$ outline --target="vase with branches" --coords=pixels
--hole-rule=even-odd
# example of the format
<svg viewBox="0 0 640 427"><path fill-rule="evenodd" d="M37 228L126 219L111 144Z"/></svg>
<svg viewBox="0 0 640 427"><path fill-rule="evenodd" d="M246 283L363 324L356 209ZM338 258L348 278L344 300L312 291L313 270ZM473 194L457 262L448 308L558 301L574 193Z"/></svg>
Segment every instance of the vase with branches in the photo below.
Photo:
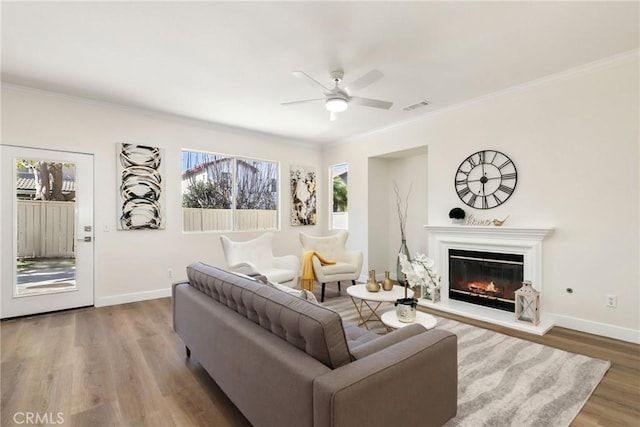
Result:
<svg viewBox="0 0 640 427"><path fill-rule="evenodd" d="M409 259L409 250L406 243L406 226L409 196L412 188L412 183L410 185L405 198L403 199L396 181L394 179L394 190L396 197L396 204L399 221L401 237L401 245L397 254L404 254ZM398 255L396 266L396 277L399 284L405 287L406 283L405 276L403 272L400 258Z"/></svg>

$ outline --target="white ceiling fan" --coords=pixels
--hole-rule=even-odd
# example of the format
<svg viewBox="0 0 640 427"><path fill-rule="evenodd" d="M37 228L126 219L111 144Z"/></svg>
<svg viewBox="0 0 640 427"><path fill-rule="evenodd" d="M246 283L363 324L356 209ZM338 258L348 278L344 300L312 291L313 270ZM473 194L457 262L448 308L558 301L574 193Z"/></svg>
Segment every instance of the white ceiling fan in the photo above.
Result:
<svg viewBox="0 0 640 427"><path fill-rule="evenodd" d="M330 120L333 121L337 119L339 113L347 110L349 103L359 104L364 106L382 109L388 109L394 104L391 102L354 96L353 93L370 85L384 76L380 71L374 69L361 77L346 87L342 88L338 85L342 82L344 71L334 71L330 73L330 77L335 84L333 89L328 88L302 71L294 71L292 74L296 77L301 78L315 87L320 89L326 97L297 101L287 102L280 104L284 106L323 101L325 102L325 107L330 113Z"/></svg>

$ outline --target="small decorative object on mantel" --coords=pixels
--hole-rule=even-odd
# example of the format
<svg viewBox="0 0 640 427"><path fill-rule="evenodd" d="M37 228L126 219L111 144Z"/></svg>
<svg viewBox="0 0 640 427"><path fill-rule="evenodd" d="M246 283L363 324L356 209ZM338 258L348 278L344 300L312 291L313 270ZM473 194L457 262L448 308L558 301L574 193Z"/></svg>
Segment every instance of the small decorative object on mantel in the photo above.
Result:
<svg viewBox="0 0 640 427"><path fill-rule="evenodd" d="M408 199L412 188L412 184L410 185L403 205L402 198L396 181L394 181L394 189L396 196L396 202L401 234L401 245L399 249L399 254L404 254L409 258L409 251L406 242L406 233L405 235L408 205ZM396 265L396 276L398 283L402 286L406 285L404 273L402 275L402 268L400 262L400 258L398 257Z"/></svg>
<svg viewBox="0 0 640 427"><path fill-rule="evenodd" d="M440 275L434 270L434 261L422 254L417 253L414 259L410 260L403 254L399 255L401 261L403 273L406 275L407 280L412 288L418 288L422 290L422 298L435 303L440 301L440 292L441 288L440 281Z"/></svg>
<svg viewBox="0 0 640 427"><path fill-rule="evenodd" d="M503 219L504 220L493 219L493 224L498 227L503 225L509 217L510 216L508 216Z"/></svg>
<svg viewBox="0 0 640 427"><path fill-rule="evenodd" d="M515 320L518 322L529 324L534 326L539 324L539 316L540 292L532 287L531 281L525 280L522 287L515 291Z"/></svg>
<svg viewBox="0 0 640 427"><path fill-rule="evenodd" d="M488 219L476 219L473 215L469 215L465 221L464 225L475 226L487 226L492 224L492 221Z"/></svg>
<svg viewBox="0 0 640 427"><path fill-rule="evenodd" d="M390 273L389 271L385 271L385 277L382 283L382 289L385 291L389 291L393 289L393 281L389 278Z"/></svg>
<svg viewBox="0 0 640 427"><path fill-rule="evenodd" d="M380 289L380 285L376 282L375 275L375 270L370 270L369 272L369 276L368 280L366 284L366 290L370 292L378 292Z"/></svg>
<svg viewBox="0 0 640 427"><path fill-rule="evenodd" d="M449 217L452 221L452 223L456 224L460 224L464 223L464 219L466 215L465 211L459 207L455 207L449 211Z"/></svg>

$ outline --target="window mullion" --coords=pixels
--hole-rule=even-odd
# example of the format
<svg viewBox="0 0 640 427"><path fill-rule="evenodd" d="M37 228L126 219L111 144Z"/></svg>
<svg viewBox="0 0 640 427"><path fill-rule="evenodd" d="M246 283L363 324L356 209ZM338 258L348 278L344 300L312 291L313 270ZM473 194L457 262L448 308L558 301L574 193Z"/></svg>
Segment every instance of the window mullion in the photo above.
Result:
<svg viewBox="0 0 640 427"><path fill-rule="evenodd" d="M232 230L237 232L236 215L236 208L237 186L237 158L233 157L232 160L232 169L231 174L232 178L231 189L231 196L232 224Z"/></svg>

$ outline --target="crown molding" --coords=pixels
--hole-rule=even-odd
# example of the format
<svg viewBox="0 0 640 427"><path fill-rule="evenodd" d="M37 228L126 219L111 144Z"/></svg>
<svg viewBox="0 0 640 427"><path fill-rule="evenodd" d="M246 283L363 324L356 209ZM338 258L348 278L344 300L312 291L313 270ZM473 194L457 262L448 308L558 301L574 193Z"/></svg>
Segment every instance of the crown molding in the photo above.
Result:
<svg viewBox="0 0 640 427"><path fill-rule="evenodd" d="M495 99L526 91L551 84L557 81L571 78L578 75L585 74L631 62L640 58L640 49L635 49L601 59L533 80L504 89L437 109L412 118L356 135L340 139L326 145L327 147L332 146L337 146L352 142L364 137L383 133L393 129L405 126L412 123L428 120L432 120L442 115L474 105L479 104Z"/></svg>
<svg viewBox="0 0 640 427"><path fill-rule="evenodd" d="M290 137L263 132L247 128L240 127L169 113L125 104L61 92L13 83L4 80L0 82L3 89L5 88L15 90L63 99L72 102L82 103L95 106L149 117L157 119L168 120L176 123L229 133L271 140L275 142L287 144L301 147L319 149L318 144L306 141L295 140Z"/></svg>

